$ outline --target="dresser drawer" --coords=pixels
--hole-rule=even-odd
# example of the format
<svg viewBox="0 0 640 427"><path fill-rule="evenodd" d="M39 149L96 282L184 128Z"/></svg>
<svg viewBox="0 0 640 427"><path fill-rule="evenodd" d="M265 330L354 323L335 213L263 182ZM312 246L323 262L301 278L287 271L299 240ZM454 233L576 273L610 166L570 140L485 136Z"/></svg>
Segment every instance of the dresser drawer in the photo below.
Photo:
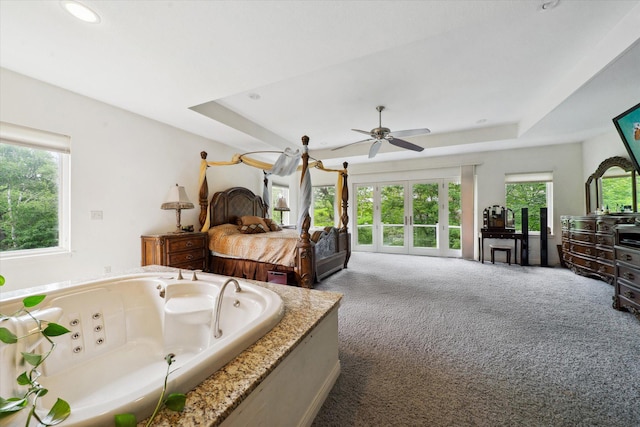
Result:
<svg viewBox="0 0 640 427"><path fill-rule="evenodd" d="M596 262L595 259L577 255L571 254L565 260L570 263L576 266L579 266L592 271L596 271L596 268L599 263Z"/></svg>
<svg viewBox="0 0 640 427"><path fill-rule="evenodd" d="M167 246L168 244L167 250L170 252L187 250L191 249L195 249L204 248L206 239L204 237L196 236L188 236L184 238L178 238L168 239Z"/></svg>
<svg viewBox="0 0 640 427"><path fill-rule="evenodd" d="M596 272L601 275L606 276L611 276L610 279L610 284L613 284L612 279L615 274L615 264L600 261L595 265L597 265Z"/></svg>
<svg viewBox="0 0 640 427"><path fill-rule="evenodd" d="M595 219L570 219L570 229L576 231L590 231L592 232L596 230L596 223Z"/></svg>
<svg viewBox="0 0 640 427"><path fill-rule="evenodd" d="M615 246L616 254L616 261L621 261L632 265L640 269L640 251L634 250L633 249L621 246Z"/></svg>
<svg viewBox="0 0 640 427"><path fill-rule="evenodd" d="M640 291L636 288L629 286L620 279L618 282L619 291L618 295L628 300L629 301L634 303L640 307Z"/></svg>
<svg viewBox="0 0 640 427"><path fill-rule="evenodd" d="M621 263L617 264L618 275L618 279L624 279L624 281L628 282L633 286L640 287L640 270L633 268Z"/></svg>
<svg viewBox="0 0 640 427"><path fill-rule="evenodd" d="M606 248L596 246L596 256L598 260L604 260L608 262L609 263L613 264L614 260L614 253L612 249Z"/></svg>
<svg viewBox="0 0 640 427"><path fill-rule="evenodd" d="M206 260L204 259L198 259L200 260L196 260L180 263L169 265L171 267L183 269L188 270L206 270Z"/></svg>
<svg viewBox="0 0 640 427"><path fill-rule="evenodd" d="M579 254L591 257L596 257L596 249L594 245L585 244L574 242L570 242L568 245L568 250L575 254Z"/></svg>
<svg viewBox="0 0 640 427"><path fill-rule="evenodd" d="M570 239L574 241L589 243L595 244L596 243L595 234L589 233L571 232L570 235Z"/></svg>
<svg viewBox="0 0 640 427"><path fill-rule="evenodd" d="M613 247L614 241L614 235L610 235L596 234L595 238L596 242L596 244L601 245L612 247Z"/></svg>
<svg viewBox="0 0 640 427"><path fill-rule="evenodd" d="M169 266L175 266L182 263L189 262L193 262L199 260L204 259L206 255L206 251L203 248L194 250L178 252L169 252L167 255L167 261Z"/></svg>

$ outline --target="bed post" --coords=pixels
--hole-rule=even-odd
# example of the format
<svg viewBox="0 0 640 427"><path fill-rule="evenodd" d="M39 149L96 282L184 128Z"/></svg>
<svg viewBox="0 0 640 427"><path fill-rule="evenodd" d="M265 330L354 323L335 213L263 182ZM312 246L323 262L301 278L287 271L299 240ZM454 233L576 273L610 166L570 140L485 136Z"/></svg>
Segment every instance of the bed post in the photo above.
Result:
<svg viewBox="0 0 640 427"><path fill-rule="evenodd" d="M200 212L199 216L200 230L201 230L205 223L207 218L208 196L208 185L206 176L205 172L204 179L199 190L199 198ZM207 156L207 152L203 151L200 153L202 161L206 161Z"/></svg>
<svg viewBox="0 0 640 427"><path fill-rule="evenodd" d="M300 286L309 289L313 288L314 278L314 264L315 266L314 254L310 238L309 230L311 218L307 213L301 224L301 232L300 239L297 244L297 260L300 277ZM305 149L303 150L302 159L301 185L308 167L309 156L308 151L309 136L302 136L302 142Z"/></svg>
<svg viewBox="0 0 640 427"><path fill-rule="evenodd" d="M342 198L341 205L342 209L341 216L341 232L348 232L348 223L349 219L347 210L348 206L348 199L349 195L348 186L348 175L347 171L348 163L344 162L343 164L344 172L341 172L343 176L342 189Z"/></svg>
<svg viewBox="0 0 640 427"><path fill-rule="evenodd" d="M350 240L350 236L348 232L348 224L349 220L348 213L348 200L349 196L348 183L348 174L347 170L348 166L348 162L344 162L343 165L344 172L340 172L343 174L342 191L342 199L341 226L340 233L345 235L343 241L346 247L346 255L344 263L344 268L347 268L348 263L350 258L351 250L350 246L351 242Z"/></svg>
<svg viewBox="0 0 640 427"><path fill-rule="evenodd" d="M267 172L263 170L263 174L264 178L263 179L264 185L263 194L268 194L268 186L269 180ZM271 213L270 205L266 203L265 197L263 197L263 201L265 208L264 217L266 218L270 218L270 211Z"/></svg>

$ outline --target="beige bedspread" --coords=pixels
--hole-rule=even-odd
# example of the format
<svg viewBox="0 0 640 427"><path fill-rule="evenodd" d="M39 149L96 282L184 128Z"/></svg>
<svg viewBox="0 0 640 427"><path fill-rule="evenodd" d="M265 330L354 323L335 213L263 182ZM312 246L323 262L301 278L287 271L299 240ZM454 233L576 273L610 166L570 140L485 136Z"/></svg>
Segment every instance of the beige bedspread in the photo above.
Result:
<svg viewBox="0 0 640 427"><path fill-rule="evenodd" d="M223 224L209 229L209 249L216 255L282 265L289 267L295 267L295 251L299 236L296 230L284 229L280 231L254 234L244 234L239 231L237 226L232 224Z"/></svg>

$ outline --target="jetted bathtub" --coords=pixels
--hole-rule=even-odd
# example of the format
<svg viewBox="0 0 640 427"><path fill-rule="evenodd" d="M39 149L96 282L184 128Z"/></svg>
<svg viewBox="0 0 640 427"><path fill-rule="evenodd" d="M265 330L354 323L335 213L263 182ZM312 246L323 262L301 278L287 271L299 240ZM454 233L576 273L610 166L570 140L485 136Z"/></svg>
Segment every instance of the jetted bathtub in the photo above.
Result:
<svg viewBox="0 0 640 427"><path fill-rule="evenodd" d="M59 396L71 405L71 416L61 425L68 426L113 425L114 414L134 412L140 421L150 415L160 396L167 368L165 355L175 353L168 384L168 392L187 392L223 366L273 328L284 315L284 305L279 295L255 284L238 280L241 289L238 293L233 282L226 286L221 304L219 320L220 338L214 338L214 313L219 292L229 277L200 273L194 282L187 277L178 281L174 272L158 272L121 276L38 292L27 293L20 291L5 293L0 301L0 313L10 314L20 307L23 297L33 294L47 294L46 299L31 311L36 318L59 323L72 332L53 339L58 345L42 367L40 383L50 391L40 400L47 411ZM16 352L42 345L41 349L48 349L48 343L20 342L9 345L0 342L0 396L6 398L19 395L15 379L26 368L16 366ZM24 316L1 325L22 332L34 326L34 321ZM23 425L27 409L3 421L3 425Z"/></svg>

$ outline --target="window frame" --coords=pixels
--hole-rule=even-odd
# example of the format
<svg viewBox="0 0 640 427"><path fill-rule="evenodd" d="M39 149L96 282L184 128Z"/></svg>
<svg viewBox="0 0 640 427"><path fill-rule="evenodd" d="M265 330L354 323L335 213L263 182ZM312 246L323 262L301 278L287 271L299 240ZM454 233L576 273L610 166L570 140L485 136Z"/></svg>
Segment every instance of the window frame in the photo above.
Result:
<svg viewBox="0 0 640 427"><path fill-rule="evenodd" d="M58 156L58 246L47 248L38 248L9 251L0 251L0 259L6 259L67 253L71 253L70 176L71 153L69 136L27 127L5 122L0 122L0 143L25 147L50 152L57 152Z"/></svg>
<svg viewBox="0 0 640 427"><path fill-rule="evenodd" d="M512 173L505 174L505 205L507 208L511 208L507 202L507 186L510 184L545 183L546 185L547 223L547 227L551 230L551 234L553 234L554 227L553 202L553 172L548 171L546 172ZM534 230L528 230L528 234L533 235L537 235L541 234L542 230L538 231ZM521 212L514 212L518 216Z"/></svg>
<svg viewBox="0 0 640 427"><path fill-rule="evenodd" d="M311 226L316 228L315 219L315 188L334 188L333 199L333 203L334 213L333 211L334 222L332 225L334 228L336 225L336 221L339 217L338 214L338 210L336 204L336 193L337 193L335 184L330 184L326 185L313 185L311 193L311 207L313 214L311 217Z"/></svg>

